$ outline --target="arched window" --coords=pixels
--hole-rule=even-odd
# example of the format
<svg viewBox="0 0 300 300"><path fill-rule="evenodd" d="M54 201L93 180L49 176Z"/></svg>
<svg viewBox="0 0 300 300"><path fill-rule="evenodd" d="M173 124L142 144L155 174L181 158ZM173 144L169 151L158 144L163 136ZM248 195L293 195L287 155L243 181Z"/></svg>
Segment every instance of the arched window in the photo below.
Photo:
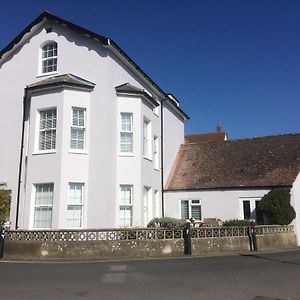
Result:
<svg viewBox="0 0 300 300"><path fill-rule="evenodd" d="M51 41L42 46L42 73L46 73L53 72L57 71L57 53L58 51L56 42Z"/></svg>

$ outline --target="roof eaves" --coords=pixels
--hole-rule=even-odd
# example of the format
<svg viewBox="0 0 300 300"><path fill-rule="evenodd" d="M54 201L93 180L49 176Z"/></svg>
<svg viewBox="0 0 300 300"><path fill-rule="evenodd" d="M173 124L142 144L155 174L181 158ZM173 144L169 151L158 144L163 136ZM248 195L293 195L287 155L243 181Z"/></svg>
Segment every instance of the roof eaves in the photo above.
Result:
<svg viewBox="0 0 300 300"><path fill-rule="evenodd" d="M284 184L280 185L276 184L278 185L270 185L252 186L248 186L250 185L244 186L230 186L212 187L208 187L194 188L196 187L190 188L168 188L164 189L164 192L173 192L192 191L198 191L217 190L238 190L245 189L249 190L258 189L265 189L284 188L290 188L294 185L290 184Z"/></svg>
<svg viewBox="0 0 300 300"><path fill-rule="evenodd" d="M13 48L16 44L20 42L24 35L29 32L32 28L33 27L38 24L45 18L49 20L57 22L61 24L64 24L69 27L69 28L82 34L90 36L90 37L99 41L104 45L108 45L108 38L102 36L92 32L86 29L68 21L52 14L47 11L44 11L33 21L15 38L3 49L0 52L0 60L4 54Z"/></svg>
<svg viewBox="0 0 300 300"><path fill-rule="evenodd" d="M118 88L117 93L119 95L126 95L141 96L145 98L151 103L153 107L156 107L160 105L150 96L145 92L143 91L129 91L125 89Z"/></svg>

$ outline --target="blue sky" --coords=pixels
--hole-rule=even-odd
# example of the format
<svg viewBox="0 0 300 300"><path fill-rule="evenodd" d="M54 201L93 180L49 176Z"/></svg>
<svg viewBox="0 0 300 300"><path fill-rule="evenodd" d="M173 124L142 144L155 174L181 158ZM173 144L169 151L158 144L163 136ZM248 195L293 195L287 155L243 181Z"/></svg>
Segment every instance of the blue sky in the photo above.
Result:
<svg viewBox="0 0 300 300"><path fill-rule="evenodd" d="M112 38L164 91L173 93L180 101L182 109L192 118L186 123L186 133L210 132L214 131L219 121L231 139L287 133L300 133L300 1L282 0L190 0L180 1L168 0L96 1L42 0L34 1L0 0L0 48L3 48L35 18L45 9L61 17L97 33Z"/></svg>

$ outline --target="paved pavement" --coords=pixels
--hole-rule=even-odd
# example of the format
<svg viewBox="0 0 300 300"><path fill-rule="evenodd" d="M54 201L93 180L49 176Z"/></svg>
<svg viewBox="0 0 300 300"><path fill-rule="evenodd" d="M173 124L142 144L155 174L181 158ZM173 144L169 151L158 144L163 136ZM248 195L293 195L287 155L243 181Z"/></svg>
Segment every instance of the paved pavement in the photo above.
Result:
<svg viewBox="0 0 300 300"><path fill-rule="evenodd" d="M99 262L46 263L0 262L0 299L15 300L13 299L36 300L61 299L65 300L74 299L142 300L213 299L269 300L273 299L300 300L300 250L273 253L250 253L221 256L174 258L170 259L156 259L111 261Z"/></svg>

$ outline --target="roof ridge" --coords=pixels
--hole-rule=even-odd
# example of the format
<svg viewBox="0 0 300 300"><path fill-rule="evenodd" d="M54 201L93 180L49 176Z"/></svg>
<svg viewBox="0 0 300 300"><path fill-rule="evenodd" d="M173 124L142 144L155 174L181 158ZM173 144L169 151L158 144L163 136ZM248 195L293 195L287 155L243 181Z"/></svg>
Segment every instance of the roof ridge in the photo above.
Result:
<svg viewBox="0 0 300 300"><path fill-rule="evenodd" d="M244 141L247 140L255 140L267 138L283 137L286 136L297 136L299 135L300 137L300 133L288 133L284 134L280 134L270 135L254 137L250 137L237 139L228 140L228 142Z"/></svg>

